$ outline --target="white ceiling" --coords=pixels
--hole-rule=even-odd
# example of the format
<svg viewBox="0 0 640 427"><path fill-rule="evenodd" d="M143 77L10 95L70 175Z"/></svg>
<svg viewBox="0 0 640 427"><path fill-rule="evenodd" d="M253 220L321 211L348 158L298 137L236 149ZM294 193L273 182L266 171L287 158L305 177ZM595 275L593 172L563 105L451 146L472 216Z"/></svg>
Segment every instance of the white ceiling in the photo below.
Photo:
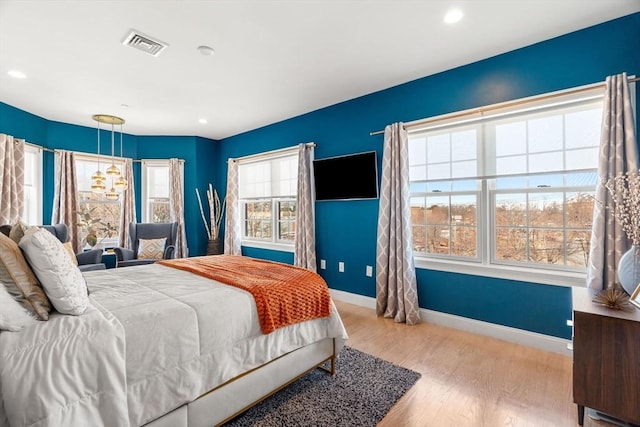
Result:
<svg viewBox="0 0 640 427"><path fill-rule="evenodd" d="M329 0L252 1L86 0L0 0L0 101L50 120L94 127L91 115L98 113L119 115L125 119L124 132L139 135L191 135L220 139L376 91L639 11L640 0L425 0L421 1ZM170 44L157 58L120 44L131 28ZM465 17L455 25L444 24L443 16L452 5L461 8ZM205 44L215 49L215 56L203 56L195 48ZM15 79L6 74L13 69L26 73L27 79ZM199 118L207 118L208 124L198 124Z"/></svg>

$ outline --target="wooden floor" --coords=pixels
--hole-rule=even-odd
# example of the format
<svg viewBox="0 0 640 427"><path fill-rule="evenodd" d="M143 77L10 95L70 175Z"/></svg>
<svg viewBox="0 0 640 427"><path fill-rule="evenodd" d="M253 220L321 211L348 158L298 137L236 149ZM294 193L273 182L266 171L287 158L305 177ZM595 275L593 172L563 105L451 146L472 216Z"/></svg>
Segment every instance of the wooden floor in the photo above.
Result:
<svg viewBox="0 0 640 427"><path fill-rule="evenodd" d="M421 373L422 377L391 410L378 426L383 427L417 426L452 427L488 427L511 426L552 427L577 426L577 410L572 398L572 361L570 357L427 323L411 326L395 323L392 319L377 318L374 310L339 301L335 301L349 335L347 345ZM591 419L585 415L585 427L613 426L608 423Z"/></svg>

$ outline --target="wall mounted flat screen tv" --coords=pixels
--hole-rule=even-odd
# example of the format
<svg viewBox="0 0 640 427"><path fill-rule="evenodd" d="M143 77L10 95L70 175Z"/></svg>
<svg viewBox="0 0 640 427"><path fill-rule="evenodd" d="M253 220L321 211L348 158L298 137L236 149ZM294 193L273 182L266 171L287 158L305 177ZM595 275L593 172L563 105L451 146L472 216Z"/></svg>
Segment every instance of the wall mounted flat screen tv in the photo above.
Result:
<svg viewBox="0 0 640 427"><path fill-rule="evenodd" d="M336 200L372 199L378 198L378 181L376 152L372 151L314 160L315 195L317 201Z"/></svg>

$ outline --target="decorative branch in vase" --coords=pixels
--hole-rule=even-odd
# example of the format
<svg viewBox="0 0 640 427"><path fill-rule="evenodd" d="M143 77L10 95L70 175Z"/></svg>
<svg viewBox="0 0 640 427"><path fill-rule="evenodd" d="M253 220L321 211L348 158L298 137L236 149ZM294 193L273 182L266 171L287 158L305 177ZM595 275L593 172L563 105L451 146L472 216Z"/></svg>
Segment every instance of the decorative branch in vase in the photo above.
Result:
<svg viewBox="0 0 640 427"><path fill-rule="evenodd" d="M619 281L625 291L630 294L634 291L640 281L640 176L639 171L632 170L604 181L604 186L611 197L612 206L605 206L618 222L632 246L620 259L617 271Z"/></svg>
<svg viewBox="0 0 640 427"><path fill-rule="evenodd" d="M226 198L221 201L217 191L213 187L211 183L210 183L206 194L209 207L209 222L205 215L199 189L195 189L199 205L201 216L208 236L207 255L214 255L222 253L222 243L219 238L220 228L223 215L226 204Z"/></svg>

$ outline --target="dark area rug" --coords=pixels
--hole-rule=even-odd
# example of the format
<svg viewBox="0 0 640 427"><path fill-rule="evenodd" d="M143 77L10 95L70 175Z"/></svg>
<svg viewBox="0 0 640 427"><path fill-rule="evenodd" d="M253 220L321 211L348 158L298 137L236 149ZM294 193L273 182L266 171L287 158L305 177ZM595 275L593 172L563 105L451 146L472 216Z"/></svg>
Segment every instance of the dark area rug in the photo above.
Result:
<svg viewBox="0 0 640 427"><path fill-rule="evenodd" d="M419 373L393 364L350 347L346 346L340 352L334 377L320 369L316 369L262 402L224 425L226 427L255 426L293 427L306 426L376 426L392 407L415 383L421 377Z"/></svg>

